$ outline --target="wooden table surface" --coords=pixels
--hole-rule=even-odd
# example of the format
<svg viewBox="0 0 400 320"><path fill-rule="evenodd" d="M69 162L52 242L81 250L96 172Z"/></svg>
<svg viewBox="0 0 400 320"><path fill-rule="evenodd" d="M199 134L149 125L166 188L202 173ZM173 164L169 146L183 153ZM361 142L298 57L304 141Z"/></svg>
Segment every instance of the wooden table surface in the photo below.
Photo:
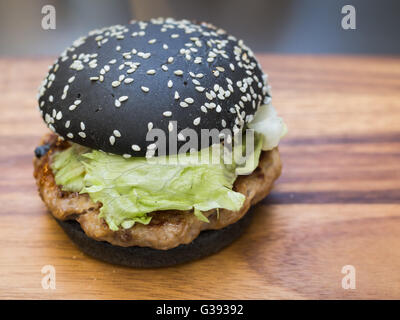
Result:
<svg viewBox="0 0 400 320"><path fill-rule="evenodd" d="M141 270L115 266L97 261L83 254L76 248L46 211L37 193L32 174L33 149L46 129L36 108L36 90L52 59L0 59L0 206L0 298L47 298L170 299L188 299L351 298L400 298L400 57L320 56L279 56L259 55L260 62L269 74L274 104L287 123L290 131L280 147L284 169L271 195L256 207L255 219L242 238L218 254L189 264L162 269ZM44 290L41 285L42 275L41 270L44 265L53 265L56 270L56 290ZM341 269L346 265L353 265L356 271L356 289L343 290Z"/></svg>

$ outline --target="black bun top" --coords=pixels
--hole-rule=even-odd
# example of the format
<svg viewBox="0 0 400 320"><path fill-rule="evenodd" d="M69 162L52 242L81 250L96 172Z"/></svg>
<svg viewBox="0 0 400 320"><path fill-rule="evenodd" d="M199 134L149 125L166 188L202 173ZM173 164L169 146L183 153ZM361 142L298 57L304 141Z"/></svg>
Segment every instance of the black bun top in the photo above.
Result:
<svg viewBox="0 0 400 320"><path fill-rule="evenodd" d="M48 127L66 139L91 148L127 156L142 156L154 148L154 141L145 140L149 130L158 128L164 131L168 139L168 132L179 132L187 128L192 129L200 136L200 129L228 129L235 134L249 122L260 104L269 97L266 78L252 52L242 41L209 24L195 24L186 20L178 21L170 18L166 19L159 18L148 21L133 21L127 25L118 25L93 31L75 41L72 46L66 49L51 67L39 91L39 109ZM188 136L184 130L178 137L178 149L184 142L183 136ZM198 149L205 146L198 143Z"/></svg>

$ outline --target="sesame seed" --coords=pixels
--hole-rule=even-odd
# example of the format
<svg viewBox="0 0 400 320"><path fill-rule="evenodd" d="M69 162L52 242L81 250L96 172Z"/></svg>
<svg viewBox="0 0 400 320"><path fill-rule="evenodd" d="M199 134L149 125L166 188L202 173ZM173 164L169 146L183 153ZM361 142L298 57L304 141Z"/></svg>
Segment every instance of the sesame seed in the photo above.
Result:
<svg viewBox="0 0 400 320"><path fill-rule="evenodd" d="M86 138L86 134L83 132L79 132L78 135L83 138Z"/></svg>
<svg viewBox="0 0 400 320"><path fill-rule="evenodd" d="M147 42L150 44L154 44L156 41L156 39L152 39Z"/></svg>
<svg viewBox="0 0 400 320"><path fill-rule="evenodd" d="M172 112L170 111L167 111L163 112L163 114L165 117L169 117L172 116Z"/></svg>
<svg viewBox="0 0 400 320"><path fill-rule="evenodd" d="M148 151L149 150L154 150L156 148L156 144L154 143L150 144L147 146Z"/></svg>
<svg viewBox="0 0 400 320"><path fill-rule="evenodd" d="M174 71L174 74L178 76L182 76L183 75L183 71L181 70L178 70Z"/></svg>
<svg viewBox="0 0 400 320"><path fill-rule="evenodd" d="M122 96L117 99L121 102L125 102L124 101L128 100L128 96Z"/></svg>
<svg viewBox="0 0 400 320"><path fill-rule="evenodd" d="M132 78L126 78L124 81L125 84L128 84L133 82L135 80Z"/></svg>
<svg viewBox="0 0 400 320"><path fill-rule="evenodd" d="M173 57L169 57L167 61L169 62L167 63L171 63L175 60L174 59Z"/></svg>
<svg viewBox="0 0 400 320"><path fill-rule="evenodd" d="M178 38L179 36L179 34L173 34L172 33L171 38Z"/></svg>
<svg viewBox="0 0 400 320"><path fill-rule="evenodd" d="M115 101L115 105L116 107L120 107L121 106L121 102L117 99Z"/></svg>
<svg viewBox="0 0 400 320"><path fill-rule="evenodd" d="M56 116L57 121L58 120L61 120L62 118L62 113L63 112L59 111Z"/></svg>
<svg viewBox="0 0 400 320"><path fill-rule="evenodd" d="M213 95L208 92L206 92L206 95L207 99L212 100L215 98L212 96Z"/></svg>
<svg viewBox="0 0 400 320"><path fill-rule="evenodd" d="M194 103L194 99L189 97L187 98L185 98L184 101L188 103L189 104L190 104Z"/></svg>
<svg viewBox="0 0 400 320"><path fill-rule="evenodd" d="M85 129L85 124L82 122L80 122L80 127L83 132Z"/></svg>
<svg viewBox="0 0 400 320"><path fill-rule="evenodd" d="M186 102L180 102L180 106L184 108L185 108L189 106Z"/></svg>
<svg viewBox="0 0 400 320"><path fill-rule="evenodd" d="M173 84L172 80L169 80L168 82L168 86L170 89L173 85Z"/></svg>
<svg viewBox="0 0 400 320"><path fill-rule="evenodd" d="M153 128L153 124L154 123L150 122L148 124L148 131L151 131Z"/></svg>
<svg viewBox="0 0 400 320"><path fill-rule="evenodd" d="M70 124L70 120L67 120L65 123L65 128L69 128Z"/></svg>
<svg viewBox="0 0 400 320"><path fill-rule="evenodd" d="M117 87L121 84L120 81L113 81L112 83L112 87Z"/></svg>
<svg viewBox="0 0 400 320"><path fill-rule="evenodd" d="M153 75L157 72L153 69L151 69L147 71L147 74L149 75Z"/></svg>
<svg viewBox="0 0 400 320"><path fill-rule="evenodd" d="M131 156L130 154L129 154L123 154L123 157L127 159L132 157Z"/></svg>
<svg viewBox="0 0 400 320"><path fill-rule="evenodd" d="M176 91L175 90L174 98L177 100L180 98L179 93Z"/></svg>
<svg viewBox="0 0 400 320"><path fill-rule="evenodd" d="M200 86L196 86L195 89L200 92L202 92L206 89L204 87Z"/></svg>
<svg viewBox="0 0 400 320"><path fill-rule="evenodd" d="M202 118L198 117L194 119L193 124L197 126L200 122L200 119Z"/></svg>
<svg viewBox="0 0 400 320"><path fill-rule="evenodd" d="M178 140L181 141L185 141L186 140L184 135L180 132L178 135Z"/></svg>
<svg viewBox="0 0 400 320"><path fill-rule="evenodd" d="M168 49L168 45L167 44L163 44L163 49L167 50Z"/></svg>
<svg viewBox="0 0 400 320"><path fill-rule="evenodd" d="M168 128L169 132L172 132L173 130L173 123L171 122L169 122Z"/></svg>
<svg viewBox="0 0 400 320"><path fill-rule="evenodd" d="M73 76L68 79L68 83L71 83L75 80L75 76Z"/></svg>
<svg viewBox="0 0 400 320"><path fill-rule="evenodd" d="M163 71L168 71L168 67L166 65L162 65L161 67Z"/></svg>
<svg viewBox="0 0 400 320"><path fill-rule="evenodd" d="M67 137L71 139L75 136L70 132L68 134L67 132Z"/></svg>
<svg viewBox="0 0 400 320"><path fill-rule="evenodd" d="M152 158L154 156L155 152L154 150L147 150L145 156L147 159L150 158Z"/></svg>
<svg viewBox="0 0 400 320"><path fill-rule="evenodd" d="M110 144L113 145L115 144L115 137L114 136L110 136L109 139Z"/></svg>
<svg viewBox="0 0 400 320"><path fill-rule="evenodd" d="M77 106L73 104L74 105L70 105L69 108L70 112L71 111L75 110Z"/></svg>
<svg viewBox="0 0 400 320"><path fill-rule="evenodd" d="M91 77L90 78L91 81L95 81L99 80L99 77L95 76Z"/></svg>
<svg viewBox="0 0 400 320"><path fill-rule="evenodd" d="M117 137L121 137L121 133L117 130L114 130L113 133L114 136Z"/></svg>
<svg viewBox="0 0 400 320"><path fill-rule="evenodd" d="M149 88L144 86L141 86L141 90L146 93L149 92Z"/></svg>
<svg viewBox="0 0 400 320"><path fill-rule="evenodd" d="M130 147L135 151L140 151L141 149L138 145L134 144Z"/></svg>

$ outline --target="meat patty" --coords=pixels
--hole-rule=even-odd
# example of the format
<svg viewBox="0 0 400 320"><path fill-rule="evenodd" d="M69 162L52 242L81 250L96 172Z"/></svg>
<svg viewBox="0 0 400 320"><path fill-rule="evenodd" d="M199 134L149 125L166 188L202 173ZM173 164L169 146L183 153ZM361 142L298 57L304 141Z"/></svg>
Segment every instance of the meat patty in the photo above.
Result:
<svg viewBox="0 0 400 320"><path fill-rule="evenodd" d="M270 191L274 182L279 176L281 172L281 164L278 149L262 152L258 166L252 174L245 176L239 176L234 183L233 190L242 193L246 198L242 207L239 211L232 211L220 208L218 215L215 209L202 213L209 218L209 223L198 220L191 211L181 211L173 210L151 212L152 220L148 225L137 223L129 229L110 230L103 218L99 218L101 203L94 203L87 194L79 194L75 192L66 192L56 185L53 173L50 166L52 155L55 151L64 149L69 147L69 143L58 139L54 133L43 136L41 144L50 144L50 150L43 157L34 159L34 176L36 180L40 196L54 217L61 220L69 220L73 219L77 221L87 236L99 241L106 241L112 244L125 247L132 246L148 247L165 250L189 243L195 239L201 231L209 229L220 229L239 220L249 210L250 206L255 204L264 198Z"/></svg>

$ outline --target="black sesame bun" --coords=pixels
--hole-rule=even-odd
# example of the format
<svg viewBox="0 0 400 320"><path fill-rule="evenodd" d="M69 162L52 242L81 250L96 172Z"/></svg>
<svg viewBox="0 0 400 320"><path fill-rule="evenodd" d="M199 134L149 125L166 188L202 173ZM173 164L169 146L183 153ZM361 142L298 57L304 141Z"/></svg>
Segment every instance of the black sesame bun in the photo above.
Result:
<svg viewBox="0 0 400 320"><path fill-rule="evenodd" d="M264 75L251 50L238 40L224 31L206 23L196 24L185 20L159 19L148 21L134 21L127 25L118 25L90 32L88 36L76 40L71 47L65 50L50 69L39 91L39 109L49 128L65 139L91 148L128 156L144 156L151 141L146 141L146 134L153 128L159 128L165 132L174 131L178 133L185 128L194 129L200 138L200 129L230 129L234 134L251 120L258 107L269 94ZM178 148L184 143L181 135ZM205 147L198 143L198 148Z"/></svg>

